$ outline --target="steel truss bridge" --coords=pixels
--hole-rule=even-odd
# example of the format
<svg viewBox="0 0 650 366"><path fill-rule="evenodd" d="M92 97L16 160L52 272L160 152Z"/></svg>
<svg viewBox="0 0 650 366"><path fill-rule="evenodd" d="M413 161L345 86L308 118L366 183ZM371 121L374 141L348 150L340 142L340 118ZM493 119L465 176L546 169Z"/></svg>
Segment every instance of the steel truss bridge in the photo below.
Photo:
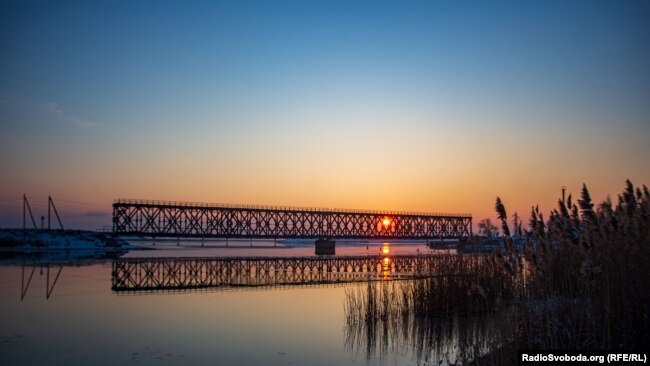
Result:
<svg viewBox="0 0 650 366"><path fill-rule="evenodd" d="M388 239L455 239L469 237L472 232L472 216L467 214L441 214L406 212L329 209L213 204L118 199L113 204L113 232L117 234L163 237L230 238L272 239L293 238Z"/></svg>
<svg viewBox="0 0 650 366"><path fill-rule="evenodd" d="M203 290L233 290L277 287L326 285L383 280L409 279L438 276L465 276L486 260L482 256L432 255L408 255L388 257L368 256L333 257L327 258L309 257L257 258L244 257L240 258L135 258L115 260L112 265L112 290L119 293L164 292L175 292Z"/></svg>

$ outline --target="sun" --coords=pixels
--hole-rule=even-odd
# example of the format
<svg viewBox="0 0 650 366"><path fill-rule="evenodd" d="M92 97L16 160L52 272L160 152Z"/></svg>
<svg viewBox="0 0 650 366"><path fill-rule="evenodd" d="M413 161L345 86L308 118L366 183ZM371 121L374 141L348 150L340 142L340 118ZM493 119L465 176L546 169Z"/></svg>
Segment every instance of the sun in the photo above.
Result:
<svg viewBox="0 0 650 366"><path fill-rule="evenodd" d="M388 227L391 223L392 220L388 217L384 217L383 221L382 219L382 224L386 227Z"/></svg>

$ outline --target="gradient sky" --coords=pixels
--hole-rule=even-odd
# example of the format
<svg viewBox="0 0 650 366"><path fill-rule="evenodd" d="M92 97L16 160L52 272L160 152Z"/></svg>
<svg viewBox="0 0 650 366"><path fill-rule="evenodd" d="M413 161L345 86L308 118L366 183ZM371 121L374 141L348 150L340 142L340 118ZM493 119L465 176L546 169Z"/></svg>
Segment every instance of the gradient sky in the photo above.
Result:
<svg viewBox="0 0 650 366"><path fill-rule="evenodd" d="M563 185L576 194L584 181L597 201L620 192L627 178L639 185L650 181L650 1L569 1L528 2L460 1L233 1L221 2L105 1L2 1L0 12L0 228L21 226L21 195L26 192L39 216L45 213L47 194L52 194L68 227L96 228L110 224L111 202L118 197L168 200L472 213L476 221L493 214L494 198L501 195L509 212L529 213L531 205L538 203L545 213L554 205Z"/></svg>

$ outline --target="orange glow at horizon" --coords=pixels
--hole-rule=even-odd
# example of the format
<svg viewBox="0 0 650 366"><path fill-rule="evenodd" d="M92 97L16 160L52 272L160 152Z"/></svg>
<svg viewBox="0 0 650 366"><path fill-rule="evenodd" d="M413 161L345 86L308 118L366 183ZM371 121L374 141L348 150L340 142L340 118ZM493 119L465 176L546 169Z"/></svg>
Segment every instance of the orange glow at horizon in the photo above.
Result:
<svg viewBox="0 0 650 366"><path fill-rule="evenodd" d="M225 148L209 149L207 143L195 144L188 148L192 155L181 153L184 149L164 150L157 155L147 152L156 150L153 146L146 149L147 153L137 154L132 151L106 149L79 154L77 149L65 149L55 154L44 154L42 160L19 166L7 157L4 163L12 173L3 177L2 198L11 199L0 204L0 227L21 227L21 197L24 192L35 202L46 202L50 193L55 199L63 220L73 227L95 229L111 225L111 204L116 198L130 198L177 201L396 211L472 214L474 230L483 218L497 219L493 209L496 196L501 196L510 216L516 211L526 224L532 205L538 205L545 216L554 208L563 186L576 197L585 181L594 201L598 202L621 191L627 177L637 186L650 182L650 172L634 159L644 155L642 150L629 157L591 151L591 155L602 157L599 165L583 164L583 153L560 155L554 151L539 156L517 155L511 159L512 171L507 180L492 173L491 155L473 153L474 149L462 150L450 160L440 159L451 147L444 142L421 152L418 146L430 146L425 144L413 144L401 149L401 163L389 159L388 164L397 168L389 175L370 158L376 152L372 146L343 145L333 154L353 159L337 159L337 166L330 165L328 156L315 153L301 154L307 142L318 145L308 137L297 145L277 145L273 142L257 142L271 152L268 159L246 159L244 147L252 151L251 142ZM379 229L388 230L395 224L390 216L379 216ZM565 161L560 167L547 167L546 161ZM510 148L515 151L526 151L516 140ZM534 150L541 150L535 141L523 139ZM228 157L215 163L215 156ZM603 170L602 165L617 168ZM42 214L48 208L36 208ZM484 146L478 142L476 150ZM204 169L214 165L216 169Z"/></svg>

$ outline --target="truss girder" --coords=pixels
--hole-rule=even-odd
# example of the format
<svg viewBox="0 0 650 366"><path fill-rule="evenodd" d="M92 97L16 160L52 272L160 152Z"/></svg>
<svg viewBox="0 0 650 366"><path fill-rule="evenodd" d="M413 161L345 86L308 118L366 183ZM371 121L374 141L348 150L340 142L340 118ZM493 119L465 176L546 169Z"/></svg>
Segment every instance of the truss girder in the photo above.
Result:
<svg viewBox="0 0 650 366"><path fill-rule="evenodd" d="M368 239L424 239L468 237L471 233L471 215L438 215L432 214L349 211L342 212L312 209L292 209L241 207L193 206L131 201L118 201L113 204L113 231L118 234L164 237L210 237L233 238L315 238Z"/></svg>

